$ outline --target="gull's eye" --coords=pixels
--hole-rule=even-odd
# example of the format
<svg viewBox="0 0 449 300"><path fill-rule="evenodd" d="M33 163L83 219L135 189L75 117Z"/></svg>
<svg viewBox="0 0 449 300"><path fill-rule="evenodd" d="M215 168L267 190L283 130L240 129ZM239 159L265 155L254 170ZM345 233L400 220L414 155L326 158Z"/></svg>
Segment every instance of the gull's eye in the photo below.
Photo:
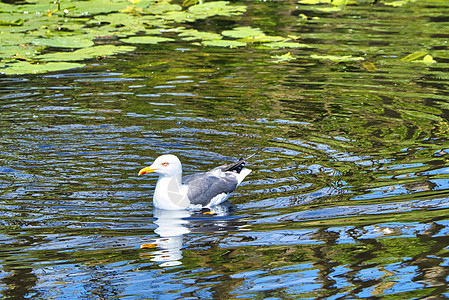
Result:
<svg viewBox="0 0 449 300"><path fill-rule="evenodd" d="M166 167L170 164L168 162L164 162L163 164L162 162L162 166Z"/></svg>

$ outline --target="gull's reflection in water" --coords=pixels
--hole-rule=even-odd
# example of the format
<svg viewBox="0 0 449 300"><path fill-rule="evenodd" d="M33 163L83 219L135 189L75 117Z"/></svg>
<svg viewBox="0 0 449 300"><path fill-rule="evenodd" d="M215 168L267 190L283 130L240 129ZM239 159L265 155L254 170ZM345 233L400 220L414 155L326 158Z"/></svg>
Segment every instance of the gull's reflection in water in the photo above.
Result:
<svg viewBox="0 0 449 300"><path fill-rule="evenodd" d="M155 219L154 223L158 226L155 230L155 234L159 234L160 238L154 239L149 243L141 245L141 249L156 248L160 249L160 250L152 252L149 255L152 261L161 262L160 266L164 267L169 266L175 266L181 264L182 252L182 245L183 235L190 232L189 228L187 226L189 222L187 218L191 216L191 212L187 210L172 211L155 209L154 214Z"/></svg>
<svg viewBox="0 0 449 300"><path fill-rule="evenodd" d="M148 243L141 245L141 249L152 249L152 251L144 256L150 257L152 261L160 263L159 266L164 267L174 266L182 264L181 260L182 258L183 235L191 232L198 233L203 233L221 231L225 231L231 229L238 229L242 223L235 220L227 220L222 218L229 215L229 205L221 205L213 208L213 210L204 210L198 211L184 210L174 211L154 209L155 223L157 227L154 232L161 237L153 239ZM200 225L208 225L203 227Z"/></svg>

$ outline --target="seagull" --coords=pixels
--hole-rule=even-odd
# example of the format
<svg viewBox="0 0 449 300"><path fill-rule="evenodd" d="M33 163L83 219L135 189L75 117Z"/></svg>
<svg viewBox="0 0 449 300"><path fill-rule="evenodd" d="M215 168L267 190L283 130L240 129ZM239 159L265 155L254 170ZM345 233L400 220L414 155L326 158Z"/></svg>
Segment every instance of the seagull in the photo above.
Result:
<svg viewBox="0 0 449 300"><path fill-rule="evenodd" d="M157 173L159 177L154 191L153 202L155 208L166 210L179 210L200 207L209 208L219 205L227 200L230 195L251 171L251 170L243 167L248 159L252 157L257 153L245 158L241 158L237 161L231 164L217 167L207 172L190 175L182 177L182 165L177 156L170 154L163 155L158 157L151 166L144 168L139 171L139 175L143 175L149 173Z"/></svg>

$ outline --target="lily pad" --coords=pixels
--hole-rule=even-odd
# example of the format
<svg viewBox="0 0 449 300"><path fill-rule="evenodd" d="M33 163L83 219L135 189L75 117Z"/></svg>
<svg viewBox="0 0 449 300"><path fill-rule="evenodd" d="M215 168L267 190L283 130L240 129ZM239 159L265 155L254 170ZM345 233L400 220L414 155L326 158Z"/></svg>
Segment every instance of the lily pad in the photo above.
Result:
<svg viewBox="0 0 449 300"><path fill-rule="evenodd" d="M106 56L113 55L130 52L136 49L132 46L126 46L104 45L80 49L72 52L60 52L50 53L38 56L37 59L44 61L78 61L82 60L95 58L99 56Z"/></svg>
<svg viewBox="0 0 449 300"><path fill-rule="evenodd" d="M436 63L436 62L431 55L427 55L421 60L415 60L411 62L416 63L420 63L431 64Z"/></svg>
<svg viewBox="0 0 449 300"><path fill-rule="evenodd" d="M7 4L9 3L0 2L0 11L6 11L13 12L16 6L15 5Z"/></svg>
<svg viewBox="0 0 449 300"><path fill-rule="evenodd" d="M22 34L6 32L0 32L0 37L1 45L0 50L2 47L9 46L17 46L27 44L33 41L32 36L28 34Z"/></svg>
<svg viewBox="0 0 449 300"><path fill-rule="evenodd" d="M365 59L362 57L344 56L323 55L322 55L311 55L310 57L314 59L326 60L330 60L334 62L345 62L358 61L362 61Z"/></svg>
<svg viewBox="0 0 449 300"><path fill-rule="evenodd" d="M218 40L222 38L223 37L219 34L210 32L204 32L193 29L187 29L189 30L185 30L179 34L182 40L188 41L201 40L203 41L208 40Z"/></svg>
<svg viewBox="0 0 449 300"><path fill-rule="evenodd" d="M166 42L173 41L173 39L169 38L154 36L135 36L133 37L128 38L124 39L121 39L122 42L134 44L157 44L162 42Z"/></svg>
<svg viewBox="0 0 449 300"><path fill-rule="evenodd" d="M365 69L370 72L374 72L377 71L377 68L373 63L369 62L365 62L362 64Z"/></svg>
<svg viewBox="0 0 449 300"><path fill-rule="evenodd" d="M243 39L241 38L258 37L262 37L266 36L264 32L260 29L258 28L254 28L246 26L244 27L237 27L231 30L227 30L222 32L222 35L234 38L238 38Z"/></svg>
<svg viewBox="0 0 449 300"><path fill-rule="evenodd" d="M186 8L199 3L199 0L184 0L182 4L182 7Z"/></svg>
<svg viewBox="0 0 449 300"><path fill-rule="evenodd" d="M141 26L142 24L139 17L132 14L124 13L109 13L111 14L103 15L97 15L93 20L89 22L89 24L102 23L109 23L118 26L120 25L125 26Z"/></svg>
<svg viewBox="0 0 449 300"><path fill-rule="evenodd" d="M20 18L18 19L17 19L13 21L4 20L0 19L0 26L22 26L24 22L24 20Z"/></svg>
<svg viewBox="0 0 449 300"><path fill-rule="evenodd" d="M343 5L344 6L348 4L349 2L349 0L332 0L331 3L332 5L339 6Z"/></svg>
<svg viewBox="0 0 449 300"><path fill-rule="evenodd" d="M311 5L320 4L330 4L331 2L331 0L299 0L298 3L303 4Z"/></svg>
<svg viewBox="0 0 449 300"><path fill-rule="evenodd" d="M233 48L246 46L246 43L239 42L239 41L230 40L226 40L220 39L222 40L215 40L205 41L201 43L205 46L222 47L226 47Z"/></svg>
<svg viewBox="0 0 449 300"><path fill-rule="evenodd" d="M284 48L307 48L311 46L308 46L308 45L295 42L272 42L274 43L269 43L263 44L263 46L271 48L277 48L275 49Z"/></svg>
<svg viewBox="0 0 449 300"><path fill-rule="evenodd" d="M255 36L247 37L240 39L237 40L239 41L249 43L261 43L276 42L285 41L286 39L282 37L278 36L271 36L262 35L258 36Z"/></svg>
<svg viewBox="0 0 449 300"><path fill-rule="evenodd" d="M408 62L410 62L422 57L428 54L428 52L426 51L419 51L412 53L402 58L401 61Z"/></svg>
<svg viewBox="0 0 449 300"><path fill-rule="evenodd" d="M55 71L67 70L71 69L78 68L85 66L85 64L76 63L60 62L52 62L48 63L32 64L28 62L24 61L14 63L10 64L6 64L6 68L0 71L2 73L6 75L13 75L32 74L45 73Z"/></svg>
<svg viewBox="0 0 449 300"><path fill-rule="evenodd" d="M330 7L316 7L315 9L319 11L327 13L338 12L342 10L344 8L336 6L332 6Z"/></svg>
<svg viewBox="0 0 449 300"><path fill-rule="evenodd" d="M177 4L173 4L166 2L163 1L159 2L154 2L144 9L143 12L148 14L155 15L161 15L168 12L179 11L183 10L181 6Z"/></svg>
<svg viewBox="0 0 449 300"><path fill-rule="evenodd" d="M395 1L387 1L383 3L386 5L392 6L394 7L398 7L403 6L409 3L417 1L415 0L397 0Z"/></svg>
<svg viewBox="0 0 449 300"><path fill-rule="evenodd" d="M212 2L208 2L191 6L187 11L195 15L195 17L203 19L206 18L218 15L222 16L226 16L239 15L246 11L246 6L240 5L229 5L229 1L216 1Z"/></svg>
<svg viewBox="0 0 449 300"><path fill-rule="evenodd" d="M48 38L39 38L34 40L34 45L40 45L59 48L81 48L93 46L94 42L92 40L93 37L90 35L70 35L66 36L55 36Z"/></svg>
<svg viewBox="0 0 449 300"><path fill-rule="evenodd" d="M33 58L40 53L38 50L32 47L26 46L6 46L4 47L0 47L0 58L7 59L26 59Z"/></svg>
<svg viewBox="0 0 449 300"><path fill-rule="evenodd" d="M161 15L161 18L167 21L176 22L176 23L193 22L197 20L198 19L197 16L194 15L184 11L171 11Z"/></svg>
<svg viewBox="0 0 449 300"><path fill-rule="evenodd" d="M292 56L290 52L287 53L283 55L279 55L273 56L271 57L274 58L273 62L278 63L286 62L294 59L296 58Z"/></svg>
<svg viewBox="0 0 449 300"><path fill-rule="evenodd" d="M177 39L204 46L225 47L233 48L246 46L250 43L260 45L265 43L269 47L275 48L290 47L299 47L300 44L291 42L286 38L278 36L267 36L262 30L246 26L222 32L230 40L224 40L220 33L201 31L194 29L187 30L180 24L216 16L233 16L240 15L246 11L246 5L235 5L228 1L217 1L202 3L196 0L185 0L183 6L170 3L171 0L91 0L85 1L71 0L63 1L59 4L53 1L39 0L31 0L15 5L0 2L0 59L8 59L4 66L4 74L17 74L40 73L82 66L72 62L133 51L134 45L123 46L109 45L96 46L95 43L110 44L119 41L132 44L155 44L173 41L173 35L178 33ZM50 48L63 48L64 51L57 52ZM170 31L170 37L160 36Z"/></svg>
<svg viewBox="0 0 449 300"><path fill-rule="evenodd" d="M65 15L71 17L83 17L96 15L101 14L105 14L113 12L117 12L121 10L126 8L128 4L124 1L104 0L97 0L93 1L79 1L73 2L73 7L62 7L62 9L66 9ZM48 10L48 4L47 7Z"/></svg>

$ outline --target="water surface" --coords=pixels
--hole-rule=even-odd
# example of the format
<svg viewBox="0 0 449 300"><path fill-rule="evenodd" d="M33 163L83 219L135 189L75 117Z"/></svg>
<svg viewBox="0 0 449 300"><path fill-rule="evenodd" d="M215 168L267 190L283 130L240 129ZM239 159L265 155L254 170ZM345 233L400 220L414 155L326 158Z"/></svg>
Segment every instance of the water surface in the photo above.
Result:
<svg viewBox="0 0 449 300"><path fill-rule="evenodd" d="M447 165L449 117L447 34L449 5L443 1L417 1L398 8L382 3L348 6L339 12L323 12L314 7L291 2L244 3L250 7L246 19L269 33L298 35L310 48L273 50L249 48L230 49L199 47L180 43L140 47L135 53L89 64L87 68L43 75L0 78L1 165L0 170L0 226L1 253L0 292L5 299L117 299L285 299L289 298L324 299L385 298L409 299L446 297L448 289L448 246L449 170ZM136 173L162 153L174 153L183 161L185 175L205 170L261 150L250 162L251 174L230 199L230 203L209 213L188 211L170 212L153 210L151 199L156 179L150 176L138 177ZM400 59L413 52L426 50L437 63L407 62ZM297 58L286 63L274 63L271 56L288 52ZM364 57L364 61L333 61L323 56Z"/></svg>

